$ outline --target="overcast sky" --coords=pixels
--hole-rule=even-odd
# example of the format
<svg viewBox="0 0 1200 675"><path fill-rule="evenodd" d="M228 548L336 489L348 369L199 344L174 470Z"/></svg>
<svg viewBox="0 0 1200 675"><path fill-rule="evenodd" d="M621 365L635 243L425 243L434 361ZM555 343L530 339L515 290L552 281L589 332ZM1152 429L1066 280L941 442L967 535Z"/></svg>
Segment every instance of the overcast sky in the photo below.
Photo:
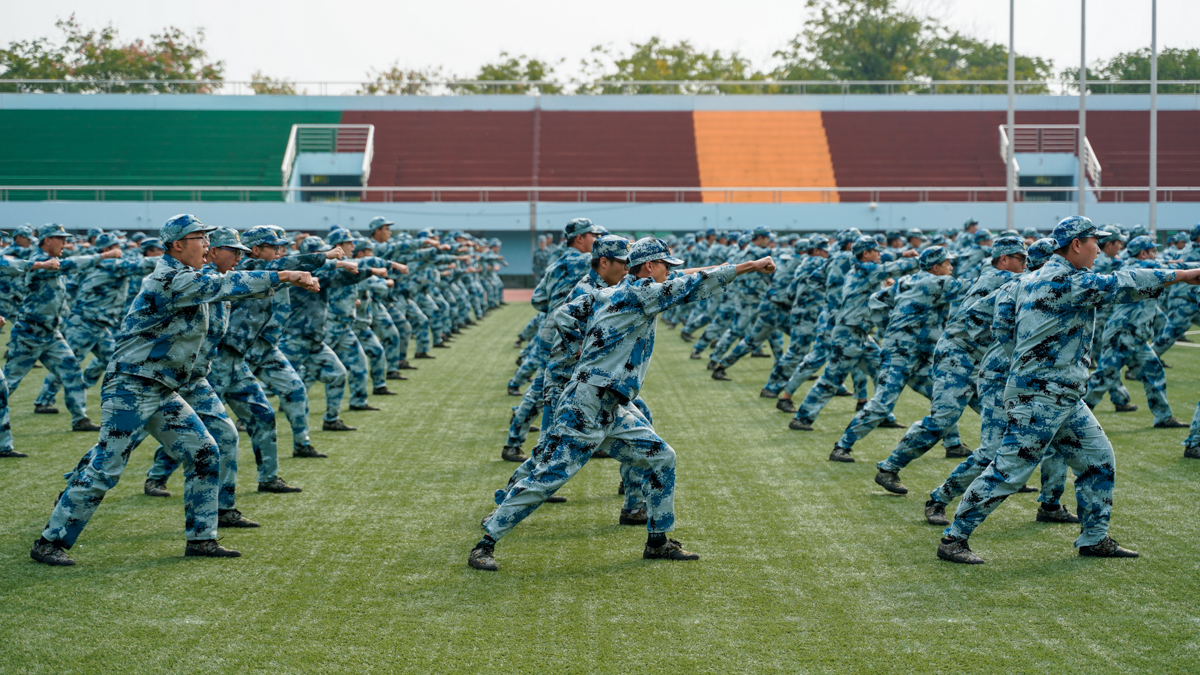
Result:
<svg viewBox="0 0 1200 675"><path fill-rule="evenodd" d="M768 67L772 53L800 31L806 16L803 0L678 1L612 0L585 3L556 0L453 0L427 1L343 0L329 3L310 0L209 0L185 3L160 0L88 0L84 2L0 0L0 44L54 34L53 22L74 12L87 27L113 23L125 39L144 37L170 24L191 31L203 26L210 55L227 63L226 79L245 80L256 70L294 80L361 81L370 67L381 68L397 61L405 68L439 65L464 78L474 74L479 64L495 59L502 50L547 59L566 58L568 75L595 44L625 45L657 35L669 41L686 39L702 49L738 50L758 67ZM1056 70L1079 63L1080 0L1016 0L1016 51L1054 59ZM1150 45L1150 0L1091 0L1088 4L1088 61ZM907 6L940 18L954 28L995 42L1007 42L1008 4L1005 0L911 0ZM1200 0L1159 0L1159 46L1200 47Z"/></svg>

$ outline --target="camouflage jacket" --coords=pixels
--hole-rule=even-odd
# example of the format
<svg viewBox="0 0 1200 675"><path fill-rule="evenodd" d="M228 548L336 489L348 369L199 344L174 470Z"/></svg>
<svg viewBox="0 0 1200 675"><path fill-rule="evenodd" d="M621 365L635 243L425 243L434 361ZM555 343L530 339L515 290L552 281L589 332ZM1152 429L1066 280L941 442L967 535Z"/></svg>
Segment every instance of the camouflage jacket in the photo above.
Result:
<svg viewBox="0 0 1200 675"><path fill-rule="evenodd" d="M76 300L72 306L72 314L113 329L118 326L126 311L131 279L136 279L140 282L144 275L154 269L154 259L121 258L101 260L83 275Z"/></svg>
<svg viewBox="0 0 1200 675"><path fill-rule="evenodd" d="M840 305L834 318L834 324L866 331L870 329L872 322L870 317L869 304L870 297L885 279L903 275L917 267L918 263L916 258L906 258L886 263L859 262L851 257L854 265L851 271L844 277Z"/></svg>
<svg viewBox="0 0 1200 675"><path fill-rule="evenodd" d="M275 293L260 297L242 299L232 303L226 332L221 346L238 354L248 354L256 339L267 340L267 347L278 342L281 337L274 310ZM244 259L238 266L238 271L312 271L324 266L326 259L324 253L307 254L283 257L273 261L267 261L251 258Z"/></svg>
<svg viewBox="0 0 1200 675"><path fill-rule="evenodd" d="M545 274L535 289L532 298L532 304L537 311L551 313L566 302L576 284L586 275L591 263L591 256L575 248L565 246L561 255L547 269Z"/></svg>
<svg viewBox="0 0 1200 675"><path fill-rule="evenodd" d="M29 269L25 276L25 284L26 292L17 314L17 321L29 326L52 333L60 328L67 306L67 292L65 275L88 269L100 261L99 255L61 258L59 270L45 269ZM29 262L37 262L52 259L49 255L39 249L30 257Z"/></svg>
<svg viewBox="0 0 1200 675"><path fill-rule="evenodd" d="M1008 389L1035 390L1078 398L1085 393L1093 339L1095 308L1104 304L1124 304L1158 296L1164 286L1175 279L1174 271L1158 269L1121 270L1111 275L1100 275L1085 269L1077 269L1063 257L1055 254L1037 271L1021 276L1013 295L1016 312L1012 369L1007 383Z"/></svg>
<svg viewBox="0 0 1200 675"><path fill-rule="evenodd" d="M725 265L711 270L697 272L661 283L628 277L616 286L595 290L570 302L564 310L554 314L553 319L562 333L566 350L582 353L572 379L601 388L609 388L625 400L636 399L643 383L653 351L657 315L676 306L722 293L737 275L735 266Z"/></svg>
<svg viewBox="0 0 1200 675"><path fill-rule="evenodd" d="M281 283L277 272L232 272L222 275L203 270L196 270L168 255L157 257L155 270L146 277L129 313L124 318L108 371L132 375L156 381L175 390L189 381L197 369L210 323L210 304L268 293Z"/></svg>
<svg viewBox="0 0 1200 675"><path fill-rule="evenodd" d="M1017 276L1012 272L997 269L988 264L963 298L958 309L945 326L944 337L951 340L970 353L976 361L982 358L987 345L990 341L990 329L994 308L991 302L974 312L975 305L994 293L995 290Z"/></svg>

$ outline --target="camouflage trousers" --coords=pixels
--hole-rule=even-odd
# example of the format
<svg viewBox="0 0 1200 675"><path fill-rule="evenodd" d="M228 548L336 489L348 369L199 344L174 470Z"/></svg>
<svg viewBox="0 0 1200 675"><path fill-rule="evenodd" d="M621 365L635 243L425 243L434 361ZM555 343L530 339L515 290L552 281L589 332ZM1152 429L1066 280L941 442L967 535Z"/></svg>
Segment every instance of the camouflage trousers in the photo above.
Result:
<svg viewBox="0 0 1200 675"><path fill-rule="evenodd" d="M547 320L542 323L537 334L529 343L524 358L508 384L509 387L520 387L531 380L545 365L556 331L552 321Z"/></svg>
<svg viewBox="0 0 1200 675"><path fill-rule="evenodd" d="M389 355L389 364L394 357L395 367L398 368L400 363L407 360L408 344L413 332L413 328L407 317L407 302L402 299L388 304L387 311L391 322L396 331L394 353ZM385 349L389 347L385 342Z"/></svg>
<svg viewBox="0 0 1200 675"><path fill-rule="evenodd" d="M93 386L100 381L115 350L115 341L110 328L103 324L88 320L76 314L72 314L67 320L63 333L68 345L79 362L90 351L94 356L82 374L82 379L85 389ZM36 405L54 405L61 383L57 376L50 372L44 379L41 389L35 401Z"/></svg>
<svg viewBox="0 0 1200 675"><path fill-rule="evenodd" d="M425 293L418 296L415 300L415 304L427 320L424 324L426 335L418 335L417 339L418 345L418 351L428 351L419 349L423 343L427 348L430 344L440 344L445 332L443 328L443 317L437 305L429 294ZM421 330L416 327L414 323L414 330Z"/></svg>
<svg viewBox="0 0 1200 675"><path fill-rule="evenodd" d="M719 365L728 369L744 356L760 348L763 342L771 338L776 331L786 326L788 319L788 309L772 302L763 302L759 304L757 315L747 334L743 335L726 357L720 361ZM786 354L782 354L776 361L781 361Z"/></svg>
<svg viewBox="0 0 1200 675"><path fill-rule="evenodd" d="M929 400L933 396L932 357L927 346L916 341L902 339L885 341L878 377L873 395L855 415L836 445L848 450L857 442L869 434L891 415L898 399L906 386ZM947 443L952 446L962 444L956 424L947 430Z"/></svg>
<svg viewBox="0 0 1200 675"><path fill-rule="evenodd" d="M787 391L790 396L794 396L799 387L827 363L832 353L833 326L818 320L816 337L811 349L807 353L801 363L792 373L782 390ZM867 373L859 368L852 368L849 374L852 380L855 395L858 400L864 400L868 399L867 390ZM845 375L837 384L839 391L844 389L844 383Z"/></svg>
<svg viewBox="0 0 1200 675"><path fill-rule="evenodd" d="M69 475L66 489L55 506L42 536L47 540L69 547L73 545L105 496L118 482L132 451L149 433L180 457L184 473L185 536L189 541L216 539L220 451L194 408L221 405L206 399L214 395L210 387L202 386L174 391L159 382L126 374L108 373L103 382L101 392L101 427L98 443L86 454L75 471Z"/></svg>
<svg viewBox="0 0 1200 675"><path fill-rule="evenodd" d="M531 385L525 392L520 403L512 408L513 413L505 445L509 447L522 447L526 440L533 421L543 409L545 370L540 368ZM551 415L543 415L543 427L550 419Z"/></svg>
<svg viewBox="0 0 1200 675"><path fill-rule="evenodd" d="M878 468L885 471L897 472L925 453L940 441L948 448L962 443L957 431L957 422L968 404L978 412L981 408L972 376L977 364L974 356L960 345L950 340L938 341L933 357L933 380L930 413L925 417L911 426L888 458L878 464Z"/></svg>
<svg viewBox="0 0 1200 675"><path fill-rule="evenodd" d="M811 319L803 320L793 317L791 327L789 331L789 345L782 358L778 359L774 365L764 389L774 394L779 393L799 366L811 348L816 336L816 321Z"/></svg>
<svg viewBox="0 0 1200 675"><path fill-rule="evenodd" d="M7 382L4 378L2 372L0 372L0 452L7 451L12 451L14 447L11 431L10 416L8 405L8 387Z"/></svg>
<svg viewBox="0 0 1200 675"><path fill-rule="evenodd" d="M500 539L559 489L587 463L597 449L603 449L619 461L647 471L645 485L645 501L648 514L647 530L652 533L669 532L674 526L675 451L654 433L650 423L635 405L621 402L612 390L573 381L567 384L555 407L552 431L542 444L542 460L536 463L529 475L517 481L506 493L496 509L484 522L483 527L492 538Z"/></svg>
<svg viewBox="0 0 1200 675"><path fill-rule="evenodd" d="M807 394L795 414L796 419L811 424L828 402L837 392L845 378L854 370L862 371L866 376L875 377L880 363L880 348L864 330L838 325L833 328L829 342L830 353L829 362L821 376Z"/></svg>
<svg viewBox="0 0 1200 675"><path fill-rule="evenodd" d="M711 302L718 303L710 314L711 320L703 334L693 346L694 351L702 352L712 344L720 340L737 318L738 301L735 293L727 293L720 297L710 299Z"/></svg>
<svg viewBox="0 0 1200 675"><path fill-rule="evenodd" d="M525 341L531 340L536 335L545 316L545 312L539 312L529 321L518 335L518 340Z"/></svg>
<svg viewBox="0 0 1200 675"><path fill-rule="evenodd" d="M386 375L388 366L385 349L379 339L371 329L370 324L356 320L354 324L354 333L366 357L373 388L386 387Z"/></svg>
<svg viewBox="0 0 1200 675"><path fill-rule="evenodd" d="M332 322L327 325L325 340L345 368L350 391L350 406L366 406L368 394L368 364L367 357L351 325L347 322Z"/></svg>
<svg viewBox="0 0 1200 675"><path fill-rule="evenodd" d="M710 313L716 310L716 302L720 298L708 298L684 305L691 308L691 309L684 321L683 332L691 333L708 325L711 321Z"/></svg>
<svg viewBox="0 0 1200 675"><path fill-rule="evenodd" d="M212 362L209 380L216 392L245 425L250 438L258 470L258 483L272 482L278 473L278 454L275 410L268 401L266 393L242 355L222 347L218 351Z"/></svg>
<svg viewBox="0 0 1200 675"><path fill-rule="evenodd" d="M645 508L645 482L649 474L647 469L636 467L629 463L622 462L619 469L624 492L624 500L623 509L629 511ZM545 446L540 440L532 450L529 458L516 469L504 489L498 490L494 493L494 500L499 505L510 490L520 481L528 477L539 463L547 460L549 455L543 450ZM553 419L556 403L563 390L561 386L554 386L545 388L544 403L544 420ZM652 426L652 421L649 410L640 397L631 402ZM617 451L618 455L627 452L624 440L614 440L613 445L621 445ZM543 432L548 437L549 432Z"/></svg>
<svg viewBox="0 0 1200 675"><path fill-rule="evenodd" d="M14 326L8 343L4 375L9 385L10 393L15 392L24 377L38 360L63 383L65 402L74 422L86 417L86 394L79 363L70 347L61 333L18 321Z"/></svg>
<svg viewBox="0 0 1200 675"><path fill-rule="evenodd" d="M1038 464L1051 453L1061 453L1064 462L1075 472L1075 491L1082 532L1075 542L1076 547L1097 544L1107 536L1110 521L1115 477L1115 458L1112 446L1093 414L1083 401L1071 394L1037 390L1016 390L1006 389L1004 401L1006 425L1000 449L992 463L969 485L958 506L953 523L945 530L948 537L967 538L999 504L1025 484Z"/></svg>
<svg viewBox="0 0 1200 675"><path fill-rule="evenodd" d="M954 469L944 483L929 494L932 500L947 505L965 492L970 485L993 461L1003 441L1006 421L1003 402L1006 379L982 379L980 386L981 443L977 449ZM1054 452L1043 458L1041 464L1041 488L1038 501L1048 505L1058 505L1064 491L1067 469L1061 454Z"/></svg>
<svg viewBox="0 0 1200 675"><path fill-rule="evenodd" d="M434 343L441 343L445 337L449 336L453 326L452 310L450 304L440 291L436 290L428 294L434 309L433 314L429 314L433 329Z"/></svg>
<svg viewBox="0 0 1200 675"><path fill-rule="evenodd" d="M414 300L406 300L407 310L405 314L411 326L411 335L416 344L414 348L416 353L428 353L431 346L430 325L428 317Z"/></svg>
<svg viewBox="0 0 1200 675"><path fill-rule="evenodd" d="M294 448L298 449L310 444L309 428L308 424L309 406L307 390L301 377L288 359L279 348L265 345L262 340L257 340L245 356L246 362L253 375L261 384L266 393L278 397L279 403L278 408L287 420L292 431Z"/></svg>
<svg viewBox="0 0 1200 675"><path fill-rule="evenodd" d="M1182 338L1195 322L1200 321L1200 305L1197 301L1194 287L1180 285L1179 291L1173 292L1168 297L1166 308L1166 323L1154 341L1153 348L1156 354L1160 356L1173 346L1176 341Z"/></svg>
<svg viewBox="0 0 1200 675"><path fill-rule="evenodd" d="M1114 386L1120 383L1121 369L1127 367L1136 374L1142 383L1149 406L1153 414L1154 424L1164 422L1172 416L1172 410L1166 398L1166 383L1165 372L1158 357L1147 342L1138 340L1126 331L1112 336L1104 342L1100 356L1098 369L1091 375L1087 383L1087 392L1083 400L1092 408L1098 405L1107 391L1115 405L1126 405L1130 402L1128 391L1116 391Z"/></svg>
<svg viewBox="0 0 1200 675"><path fill-rule="evenodd" d="M395 371L399 369L401 357L400 342L400 333L392 318L389 310L380 303L373 307L372 320L367 329L375 335L383 348L386 371Z"/></svg>
<svg viewBox="0 0 1200 675"><path fill-rule="evenodd" d="M347 371L332 349L322 341L314 341L303 337L285 336L281 344L281 349L300 377L306 389L318 380L325 385L326 411L324 417L325 422L339 419L341 406L344 396Z"/></svg>
<svg viewBox="0 0 1200 675"><path fill-rule="evenodd" d="M190 386L197 388L208 388L209 395L202 397L190 396L194 410L217 445L220 453L218 507L221 511L236 508L236 483L239 439L237 430L206 378ZM165 483L183 461L177 447L160 444L155 450L153 463L147 474L147 478Z"/></svg>

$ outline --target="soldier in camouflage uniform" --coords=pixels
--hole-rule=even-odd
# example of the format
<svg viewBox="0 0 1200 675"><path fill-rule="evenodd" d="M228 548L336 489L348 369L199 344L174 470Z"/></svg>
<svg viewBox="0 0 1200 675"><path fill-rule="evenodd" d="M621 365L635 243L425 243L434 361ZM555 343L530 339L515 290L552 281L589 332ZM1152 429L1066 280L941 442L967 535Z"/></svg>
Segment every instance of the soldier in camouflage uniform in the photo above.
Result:
<svg viewBox="0 0 1200 675"><path fill-rule="evenodd" d="M29 456L25 453L15 451L12 438L8 405L8 397L9 389L2 373L0 373L0 458L23 458ZM32 263L24 260L0 256L0 278L24 276L30 269L43 270L55 270L59 268L60 262L58 258L53 258ZM0 315L0 330L6 324L6 318Z"/></svg>
<svg viewBox="0 0 1200 675"><path fill-rule="evenodd" d="M1025 269L1026 250L1022 240L1014 237L1001 237L991 249L992 259L962 299L958 310L947 325L934 350L933 388L929 415L912 425L887 459L879 463L876 482L890 490L894 487L901 495L898 472L933 447L937 442L946 440L946 457L967 457L971 450L947 437L968 405L978 410L978 399L973 375L991 338L985 333L977 342L967 330L975 320L971 307ZM986 327L990 327L992 317L989 312L986 316Z"/></svg>
<svg viewBox="0 0 1200 675"><path fill-rule="evenodd" d="M103 254L63 258L58 269L31 269L25 276L26 294L19 309L9 342L4 373L11 392L16 390L23 378L38 360L64 384L66 404L72 415L72 429L76 431L98 431L99 427L89 420L86 413L86 392L79 363L60 330L66 305L66 285L63 274L86 270L104 259L121 257L120 251L115 249ZM39 249L29 260L36 262L59 257L68 235L60 224L43 225L38 231Z"/></svg>
<svg viewBox="0 0 1200 675"><path fill-rule="evenodd" d="M790 298L786 297L786 291L791 285L793 273L799 261L794 248L789 246L781 252L777 264L777 271L767 283L756 277L747 278L747 284L743 286L739 319L730 328L729 336L736 339L732 350L721 359L717 356L724 351L721 345L715 346L712 358L714 365L712 378L718 380L730 380L725 371L744 356L759 350L761 346L775 331L788 328L787 324L790 308ZM747 259L761 257L768 252L762 247L763 237L769 238L771 233L767 228L760 226L754 230L755 238L748 249Z"/></svg>
<svg viewBox="0 0 1200 675"><path fill-rule="evenodd" d="M1155 299L1119 304L1105 322L1096 324L1102 327L1101 347L1097 369L1088 380L1084 402L1092 409L1102 400L1104 393L1108 392L1119 410L1136 410L1137 406L1130 404L1127 391L1123 400L1111 389L1120 383L1120 370L1125 367L1138 373L1144 388L1156 428L1182 428L1187 426L1175 419L1166 397L1166 382L1165 373L1149 342L1153 337L1154 317L1159 311ZM1139 236L1127 244L1128 257L1122 266L1125 270L1158 269L1169 267L1197 267L1200 263L1164 263L1156 260L1157 246L1149 236Z"/></svg>
<svg viewBox="0 0 1200 675"><path fill-rule="evenodd" d="M226 299L209 304L209 324L192 377L190 390L194 393L187 399L192 403L194 411L219 448L218 528L257 528L260 524L245 517L236 507L236 482L238 466L238 432L207 378L212 361L228 326L230 304ZM209 275L230 273L249 249L242 245L237 231L223 226L208 234L210 246L202 272ZM143 487L144 495L155 497L171 497L166 485L169 476L182 464L177 447L159 444L154 454L154 460ZM90 456L85 456L84 462L92 461Z"/></svg>
<svg viewBox="0 0 1200 675"><path fill-rule="evenodd" d="M12 276L0 276L0 316L10 319L15 319L17 312L25 293L23 278L17 274ZM28 260L37 249L33 244L34 240L34 230L28 223L13 229L13 243L0 250L0 255L7 258L13 258L21 260Z"/></svg>
<svg viewBox="0 0 1200 675"><path fill-rule="evenodd" d="M873 396L851 421L829 457L831 461L854 462L850 454L855 443L867 435L889 416L906 385L927 398L933 398L931 369L935 349L941 334L946 308L970 287L972 280L952 277L954 259L943 246L925 248L919 256L920 272L902 278L892 286L877 293L891 296L889 319L883 340L880 372ZM951 445L962 445L955 426L948 430Z"/></svg>
<svg viewBox="0 0 1200 675"><path fill-rule="evenodd" d="M1179 285L1168 290L1165 310L1168 322L1153 342L1153 350L1160 357L1179 340L1184 338L1185 334L1195 322L1200 321L1200 295L1195 288L1187 285ZM1178 259L1183 262L1200 262L1200 222L1190 230L1190 239L1193 243L1192 249Z"/></svg>
<svg viewBox="0 0 1200 675"><path fill-rule="evenodd" d="M105 371L115 347L113 332L124 316L130 278L139 280L154 269L155 261L151 258L120 257L101 261L83 274L76 299L63 331L65 339L79 361L91 351L95 356L81 375L85 389L97 384ZM54 402L61 383L52 372L46 376L35 403L35 413L58 414ZM100 253L120 249L120 242L113 233L102 233L95 238L95 247Z"/></svg>
<svg viewBox="0 0 1200 675"><path fill-rule="evenodd" d="M955 516L938 547L938 556L954 562L976 564L984 562L969 549L968 538L989 513L1025 483L1051 443L1076 474L1075 488L1082 533L1075 543L1081 556L1132 557L1138 554L1120 546L1108 536L1116 461L1110 441L1082 399L1088 374L1095 307L1101 304L1135 302L1156 296L1166 287L1178 282L1200 283L1200 270L1122 270L1110 276L1087 272L1099 252L1096 239L1105 235L1086 218L1074 215L1058 223L1052 235L1060 248L1040 270L1022 277L1014 293L1015 323L1013 357L1004 397L1007 424L999 454L987 469L967 487Z"/></svg>
<svg viewBox="0 0 1200 675"><path fill-rule="evenodd" d="M981 445L955 468L945 482L929 494L930 498L925 504L925 516L928 523L943 526L951 524L945 513L946 507L956 498L960 496L994 459L1002 443L1005 423L1004 402L1004 389L1011 363L1013 321L1015 314L1012 294L1020 280L1014 277L967 309L966 339L989 346L980 363L979 391L981 423ZM1065 485L1067 466L1060 452L1047 453L1041 463L1041 486L1036 521L1050 523L1079 523L1080 519L1060 504ZM1053 255L1057 243L1051 239L1043 239L1028 248L1029 269L1036 271ZM903 494L908 491L897 480L890 482L877 481L890 491ZM1018 492L1035 491L1028 487L1021 487Z"/></svg>
<svg viewBox="0 0 1200 675"><path fill-rule="evenodd" d="M903 259L881 264L879 246L874 237L862 236L854 242L851 252L855 260L854 268L847 274L843 283L840 307L835 317L829 339L830 356L828 365L822 375L809 391L789 425L790 429L810 431L817 416L853 369L857 369L874 378L879 364L879 348L867 333L870 323L868 308L869 297L885 279L900 276L909 272L917 266L915 251L905 251Z"/></svg>
<svg viewBox="0 0 1200 675"><path fill-rule="evenodd" d="M673 306L723 291L736 274L753 271L773 272L774 265L770 258L694 273L667 282L670 267L683 261L671 258L664 242L647 238L639 241L631 250L632 274L644 271L649 277L592 292L569 303L563 311L551 315L566 342L566 353L581 353L575 372L557 405L545 452L548 459L510 489L494 512L482 522L486 534L469 555L468 564L476 569L495 570L494 544L577 473L598 449L605 448L610 455L649 472L646 489L648 539L642 557L681 560L699 559L665 536L674 526L675 455L632 402L638 395L652 355L656 317ZM585 326L573 319L583 303L591 304L590 319Z"/></svg>
<svg viewBox="0 0 1200 675"><path fill-rule="evenodd" d="M130 314L125 317L101 392L102 428L97 445L90 450L57 501L46 528L31 550L32 559L50 565L74 565L66 550L72 547L105 495L118 482L131 450L149 433L178 454L182 460L185 476L186 556L235 557L241 555L216 543L219 449L194 409L221 405L211 401L212 390L193 379L209 324L209 304L227 299L266 293L285 282L316 289L309 274L301 272L237 272L219 276L200 271L208 248L205 233L213 229L189 214L168 219L159 236L170 248L144 282Z"/></svg>
<svg viewBox="0 0 1200 675"><path fill-rule="evenodd" d="M371 275L358 283L358 302L353 323L353 330L367 359L369 371L373 386L371 395L397 395L387 387L386 380L388 369L388 362L385 347L371 326L375 322L374 313L379 310L374 298L387 295L395 284L394 280ZM371 239L358 238L354 242L354 256L356 260L373 256L373 243Z"/></svg>
<svg viewBox="0 0 1200 675"><path fill-rule="evenodd" d="M811 280L818 277L824 279L822 272L829 259L829 243L823 237L817 236L797 243L808 253L795 268L791 281L784 294L784 298L790 303L788 321L790 327L788 348L784 355L774 366L760 396L771 398L777 397L806 356L817 335L817 327L823 299L823 285L813 284Z"/></svg>
<svg viewBox="0 0 1200 675"><path fill-rule="evenodd" d="M317 293L296 293L290 300L288 312L283 322L283 337L279 346L303 381L306 389L318 380L325 385L326 410L322 427L324 431L353 431L357 429L345 424L340 417L340 408L344 397L347 372L343 363L324 340L327 321L328 287L342 275L341 269L357 276L359 269L353 261L337 260L327 263L313 274L321 286ZM331 250L319 236L308 236L300 244L298 249L301 254L325 253Z"/></svg>

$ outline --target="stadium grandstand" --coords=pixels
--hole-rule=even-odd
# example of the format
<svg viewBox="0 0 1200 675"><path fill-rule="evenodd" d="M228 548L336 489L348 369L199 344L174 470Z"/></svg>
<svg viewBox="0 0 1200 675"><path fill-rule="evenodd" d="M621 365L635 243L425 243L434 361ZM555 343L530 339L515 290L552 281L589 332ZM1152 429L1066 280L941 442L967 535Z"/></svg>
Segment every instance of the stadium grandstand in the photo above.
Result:
<svg viewBox="0 0 1200 675"><path fill-rule="evenodd" d="M150 229L173 213L194 211L235 227L278 221L292 228L323 229L336 222L355 227L382 213L408 228L433 227L485 232L502 239L515 274L528 272L530 231L553 232L570 216L584 212L601 222L609 213L621 231L660 232L767 225L778 230L831 230L854 225L867 232L903 228L943 229L973 218L1001 230L1005 220L1005 96L992 94L710 95L653 95L269 96L0 94L0 210L6 223L59 221L72 228ZM1145 222L1149 168L1149 95L1115 94L1088 97L1089 214L1102 222ZM1021 170L1016 225L1048 229L1075 198L1077 96L1021 95L1016 100L1017 158ZM1193 95L1159 96L1159 232L1187 229L1197 218L1200 180L1200 99Z"/></svg>

